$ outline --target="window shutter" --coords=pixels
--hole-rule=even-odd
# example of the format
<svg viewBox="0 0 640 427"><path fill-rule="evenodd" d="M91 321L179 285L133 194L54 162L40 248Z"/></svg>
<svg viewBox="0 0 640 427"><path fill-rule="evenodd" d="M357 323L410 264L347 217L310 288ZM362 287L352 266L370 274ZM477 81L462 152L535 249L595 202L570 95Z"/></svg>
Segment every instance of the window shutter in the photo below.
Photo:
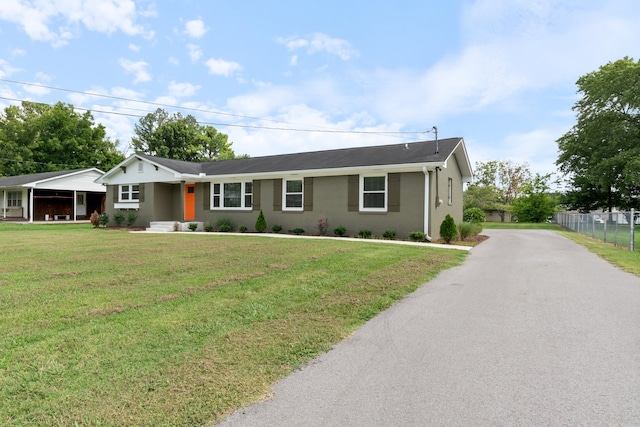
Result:
<svg viewBox="0 0 640 427"><path fill-rule="evenodd" d="M204 182L202 186L204 188L202 189L203 195L203 209L206 211L211 209L210 202L211 191L210 190L211 183L207 182Z"/></svg>
<svg viewBox="0 0 640 427"><path fill-rule="evenodd" d="M261 209L260 204L261 185L261 181L259 180L253 180L252 189L252 210L254 211L258 211Z"/></svg>
<svg viewBox="0 0 640 427"><path fill-rule="evenodd" d="M400 212L400 173L389 173L388 176L388 212Z"/></svg>
<svg viewBox="0 0 640 427"><path fill-rule="evenodd" d="M274 193L273 197L274 201L273 207L274 211L282 211L282 183L283 185L282 179L274 179L273 182Z"/></svg>
<svg viewBox="0 0 640 427"><path fill-rule="evenodd" d="M142 203L144 202L145 186L145 184L141 183L139 185L138 183L139 189L139 202Z"/></svg>
<svg viewBox="0 0 640 427"><path fill-rule="evenodd" d="M359 211L359 175L348 175L348 211Z"/></svg>
<svg viewBox="0 0 640 427"><path fill-rule="evenodd" d="M304 179L304 191L303 196L304 204L303 211L313 211L313 177L309 177Z"/></svg>
<svg viewBox="0 0 640 427"><path fill-rule="evenodd" d="M113 185L115 186L111 186L111 187L113 191L113 203L118 203L118 199L119 195L120 187L119 185Z"/></svg>

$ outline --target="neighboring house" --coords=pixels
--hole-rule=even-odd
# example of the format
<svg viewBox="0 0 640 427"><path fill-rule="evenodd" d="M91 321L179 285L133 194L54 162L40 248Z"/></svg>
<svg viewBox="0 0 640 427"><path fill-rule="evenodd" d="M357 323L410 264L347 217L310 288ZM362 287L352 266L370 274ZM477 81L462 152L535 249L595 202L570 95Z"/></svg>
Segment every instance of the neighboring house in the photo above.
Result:
<svg viewBox="0 0 640 427"><path fill-rule="evenodd" d="M438 238L440 225L448 213L458 222L462 221L463 183L472 181L472 171L462 137L441 140L310 152L197 163L133 154L96 181L107 185L106 213L138 209L138 224L145 226L158 221L215 223L222 218L230 219L236 228L243 225L253 232L259 210L263 210L270 231L273 225L281 225L284 231L301 228L309 234L317 234L318 219L327 219L329 234L340 224L347 229L347 235L356 235L363 228L380 237L386 230L394 230L398 238L406 238L412 231L421 231L433 238Z"/></svg>
<svg viewBox="0 0 640 427"><path fill-rule="evenodd" d="M19 219L32 221L88 219L94 210L103 211L106 190L103 186L94 182L105 173L95 167L86 169L50 172L0 178L0 200L1 206L0 219Z"/></svg>

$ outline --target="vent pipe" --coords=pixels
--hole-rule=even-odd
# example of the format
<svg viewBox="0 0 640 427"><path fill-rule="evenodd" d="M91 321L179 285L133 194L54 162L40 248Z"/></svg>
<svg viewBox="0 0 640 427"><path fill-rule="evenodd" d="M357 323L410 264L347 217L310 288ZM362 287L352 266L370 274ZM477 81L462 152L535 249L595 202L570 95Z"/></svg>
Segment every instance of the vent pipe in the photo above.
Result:
<svg viewBox="0 0 640 427"><path fill-rule="evenodd" d="M435 134L435 154L438 154L439 152L438 134L438 130L436 126L432 126L434 127L432 128Z"/></svg>

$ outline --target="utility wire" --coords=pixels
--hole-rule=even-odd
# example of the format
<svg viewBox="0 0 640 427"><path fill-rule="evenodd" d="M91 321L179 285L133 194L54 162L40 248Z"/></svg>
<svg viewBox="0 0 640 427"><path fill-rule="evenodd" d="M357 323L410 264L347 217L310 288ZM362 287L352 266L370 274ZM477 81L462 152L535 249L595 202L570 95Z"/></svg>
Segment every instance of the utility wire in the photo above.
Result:
<svg viewBox="0 0 640 427"><path fill-rule="evenodd" d="M142 101L134 99L101 94L90 92L61 88L39 84L18 81L0 78L0 81L14 84L40 87L48 89L117 100L144 104L181 110L185 110L209 114L215 114L238 118L294 125L295 123L242 115L231 113L211 110L207 110L146 101ZM365 134L387 136L399 136L411 134L422 134L430 132L431 129L424 131L355 131L327 129L291 128L285 127L265 126L197 121L203 125L234 127L251 129L304 132L351 134ZM139 118L147 116L128 113L83 108L73 106L78 110ZM1 99L17 102L27 101L25 100L10 98L0 96ZM140 111L147 111L145 110L139 110L128 107L119 106L118 108Z"/></svg>

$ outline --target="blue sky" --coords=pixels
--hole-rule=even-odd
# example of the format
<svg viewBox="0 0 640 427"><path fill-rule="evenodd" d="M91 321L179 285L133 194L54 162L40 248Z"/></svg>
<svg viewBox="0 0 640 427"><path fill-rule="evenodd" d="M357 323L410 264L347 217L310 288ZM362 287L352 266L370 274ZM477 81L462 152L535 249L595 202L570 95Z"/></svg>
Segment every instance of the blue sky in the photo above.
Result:
<svg viewBox="0 0 640 427"><path fill-rule="evenodd" d="M96 121L105 125L109 136L126 152L137 118L161 106L168 111L189 114L229 135L236 153L253 156L434 139L434 132L424 133L436 126L440 138L464 136L471 162L493 160L528 162L533 172L554 172L558 138L575 124L576 79L624 56L640 58L640 9L637 0L469 0L325 1L85 0L3 0L0 10L0 108L21 99L49 103L61 101L94 111Z"/></svg>

